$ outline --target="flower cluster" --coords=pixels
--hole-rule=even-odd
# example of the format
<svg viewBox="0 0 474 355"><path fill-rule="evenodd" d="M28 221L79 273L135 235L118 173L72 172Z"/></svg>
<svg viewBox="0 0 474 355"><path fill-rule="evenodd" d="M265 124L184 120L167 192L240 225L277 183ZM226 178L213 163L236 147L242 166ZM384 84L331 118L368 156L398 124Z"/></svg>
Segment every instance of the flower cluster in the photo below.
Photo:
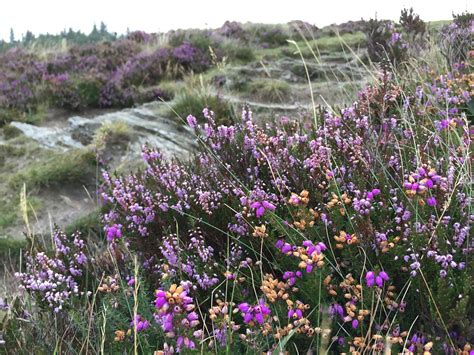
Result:
<svg viewBox="0 0 474 355"><path fill-rule="evenodd" d="M187 120L203 148L187 163L165 159L158 150L144 147L143 156L147 166L144 171L126 176L112 177L105 172L101 195L105 205L104 221L115 237L117 227L122 236L110 238L113 246L124 245L137 255L150 279L164 286L157 294L157 318L169 334L182 336L181 345L206 339L215 347L225 346L237 332L240 340L255 350L272 336L271 343L299 328L306 335L322 337L331 324L345 329L331 345L335 351L364 351L385 349L390 344L397 346L406 339L405 331L411 327L419 312L413 299L417 299L433 311L429 321L443 327L435 314L451 315L453 328L467 332L462 315L466 310L469 291L453 286L469 284L466 271L473 248L469 235L472 216L466 167L471 137L466 125L457 124L448 130L435 130L439 112L447 109L461 117L466 114L466 99L446 101L437 98L432 85L445 93L448 86L436 79L434 84L403 87L394 82L392 75L383 71L379 81L362 91L357 102L339 112L323 112L317 125L286 121L280 125L258 125L248 107L243 109L241 122L231 126L218 125L213 111L203 110L204 123L189 115ZM442 308L432 309L429 292L417 292L415 286L428 271L437 276L430 284L431 294L443 299ZM214 327L201 317L203 329L198 332L187 324L194 324L194 315L187 319L195 304L211 311ZM327 311L305 312L304 305L312 306L316 292L331 316L326 322ZM456 90L456 97L466 91L464 78L448 87ZM407 127L405 109L413 114L419 124ZM447 339L440 331L430 327L429 336ZM227 316L235 304L243 319ZM170 282L183 287L178 292L165 291ZM223 303L217 303L201 295L210 291ZM179 306L174 305L180 293L186 296ZM456 347L465 346L465 338L458 338ZM256 293L257 305L247 302ZM372 309L371 302L379 302L383 306ZM228 299L231 288L235 299ZM396 323L404 331L395 331ZM433 128L428 136L425 127ZM384 340L390 334L392 343Z"/></svg>
<svg viewBox="0 0 474 355"><path fill-rule="evenodd" d="M375 285L380 288L382 288L385 282L389 280L389 278L388 274L384 271L382 271L377 274L373 271L368 271L365 276L366 283L368 287L371 287Z"/></svg>
<svg viewBox="0 0 474 355"><path fill-rule="evenodd" d="M262 298L256 305L252 306L245 302L238 305L238 308L242 315L244 322L250 326L261 325L263 324L265 320L271 313L270 309L266 306L265 302Z"/></svg>
<svg viewBox="0 0 474 355"><path fill-rule="evenodd" d="M428 168L420 167L417 172L410 175L404 185L407 195L411 197L418 195L424 196L434 189L442 184L443 178L437 174L434 169ZM429 196L424 200L428 206L436 206L437 202L435 196Z"/></svg>
<svg viewBox="0 0 474 355"><path fill-rule="evenodd" d="M183 347L190 349L195 349L195 343L191 338L197 334L189 336L183 332L189 332L199 324L199 317L194 310L195 306L192 298L188 296L188 285L179 285L173 284L167 291L158 289L155 293L155 305L157 312L155 318L161 325L167 337L172 338L177 337L176 344L178 350ZM178 334L181 330L184 334Z"/></svg>
<svg viewBox="0 0 474 355"><path fill-rule="evenodd" d="M85 291L81 287L81 280L88 263L88 259L85 253L85 244L78 233L68 236L59 229L55 229L53 234L54 252L51 256L44 252L37 252L29 255L27 260L26 271L22 273L17 273L16 277L20 280L21 288L36 297L40 304L48 307L57 313L61 311L72 301L74 296L83 296Z"/></svg>
<svg viewBox="0 0 474 355"><path fill-rule="evenodd" d="M145 330L149 327L149 323L148 320L144 319L143 319L141 315L137 314L138 315L135 315L130 325L138 332L144 331Z"/></svg>

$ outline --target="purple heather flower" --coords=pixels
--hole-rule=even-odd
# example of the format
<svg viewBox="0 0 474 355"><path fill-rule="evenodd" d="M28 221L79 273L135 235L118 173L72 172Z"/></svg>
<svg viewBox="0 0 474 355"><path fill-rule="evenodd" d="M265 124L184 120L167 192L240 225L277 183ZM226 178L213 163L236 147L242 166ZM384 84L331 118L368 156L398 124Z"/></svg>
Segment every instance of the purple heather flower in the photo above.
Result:
<svg viewBox="0 0 474 355"><path fill-rule="evenodd" d="M197 121L196 117L195 117L192 115L188 115L187 118L187 122L190 127L194 129L197 125Z"/></svg>
<svg viewBox="0 0 474 355"><path fill-rule="evenodd" d="M140 332L147 329L149 326L149 322L141 317L141 316L137 314L134 318L131 323L131 326L135 327L136 331L139 332Z"/></svg>
<svg viewBox="0 0 474 355"><path fill-rule="evenodd" d="M107 238L108 241L110 242L114 240L114 239L118 239L122 237L121 225L115 224L112 226L108 227L106 232Z"/></svg>
<svg viewBox="0 0 474 355"><path fill-rule="evenodd" d="M331 317L335 317L337 315L342 319L344 319L344 310L342 306L337 303L334 303L329 306L329 315L330 313Z"/></svg>
<svg viewBox="0 0 474 355"><path fill-rule="evenodd" d="M269 308L265 304L264 300L262 298L257 305L251 306L247 303L242 303L237 307L242 314L245 323L250 324L253 322L260 324L260 325L264 323L264 319L271 313Z"/></svg>
<svg viewBox="0 0 474 355"><path fill-rule="evenodd" d="M384 281L388 281L389 277L387 273L383 271L381 271L377 276L375 272L372 271L368 271L370 272L367 272L365 277L367 286L370 287L377 285L377 287L382 288L383 286Z"/></svg>
<svg viewBox="0 0 474 355"><path fill-rule="evenodd" d="M428 206L436 206L437 202L435 198L436 197L430 197L426 199L426 202Z"/></svg>
<svg viewBox="0 0 474 355"><path fill-rule="evenodd" d="M261 201L263 202L258 201L251 204L250 207L256 211L256 217L259 218L263 216L266 210L274 211L276 208L273 204L267 201Z"/></svg>

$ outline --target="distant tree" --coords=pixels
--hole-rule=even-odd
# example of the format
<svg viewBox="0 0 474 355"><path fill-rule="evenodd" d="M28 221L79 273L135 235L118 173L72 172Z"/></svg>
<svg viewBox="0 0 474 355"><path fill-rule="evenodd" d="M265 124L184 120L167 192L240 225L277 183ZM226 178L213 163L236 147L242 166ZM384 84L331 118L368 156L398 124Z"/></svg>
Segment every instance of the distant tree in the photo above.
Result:
<svg viewBox="0 0 474 355"><path fill-rule="evenodd" d="M15 37L14 32L12 27L10 30L10 44L14 44L15 42Z"/></svg>
<svg viewBox="0 0 474 355"><path fill-rule="evenodd" d="M97 28L96 24L94 24L91 32L88 37L90 42L96 42L100 41L101 37L101 36Z"/></svg>
<svg viewBox="0 0 474 355"><path fill-rule="evenodd" d="M102 21L101 21L100 25L100 29L99 31L101 36L105 37L108 33L106 24Z"/></svg>
<svg viewBox="0 0 474 355"><path fill-rule="evenodd" d="M23 42L26 44L28 44L34 41L35 40L35 36L34 35L31 31L27 30L25 35L23 39Z"/></svg>
<svg viewBox="0 0 474 355"><path fill-rule="evenodd" d="M0 53L2 53L7 50L9 46L7 42L3 40L0 40Z"/></svg>

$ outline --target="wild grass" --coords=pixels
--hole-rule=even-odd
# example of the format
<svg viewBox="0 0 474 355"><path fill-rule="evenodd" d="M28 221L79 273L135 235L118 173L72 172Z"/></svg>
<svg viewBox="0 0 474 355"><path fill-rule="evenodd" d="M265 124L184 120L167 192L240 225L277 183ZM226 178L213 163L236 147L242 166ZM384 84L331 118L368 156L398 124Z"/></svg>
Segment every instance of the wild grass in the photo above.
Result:
<svg viewBox="0 0 474 355"><path fill-rule="evenodd" d="M95 147L99 151L104 149L107 144L115 144L126 145L131 139L133 134L133 130L126 123L119 121L114 122L105 122L95 133L91 145Z"/></svg>
<svg viewBox="0 0 474 355"><path fill-rule="evenodd" d="M190 76L185 81L185 86L177 95L170 105L169 112L170 116L178 117L184 121L189 114L195 116L198 120L203 121L204 117L202 111L206 107L213 111L223 124L232 122L235 116L233 107L229 102L213 89L211 85L203 79L203 76Z"/></svg>
<svg viewBox="0 0 474 355"><path fill-rule="evenodd" d="M291 94L291 89L290 85L286 82L282 80L274 79L258 79L251 82L249 86L249 93L258 100L271 102L276 103L288 102Z"/></svg>
<svg viewBox="0 0 474 355"><path fill-rule="evenodd" d="M86 183L94 180L96 164L96 155L94 151L90 149L79 149L65 153L54 153L47 159L38 163L32 163L27 167L10 177L9 182L10 186L17 189L26 184L28 190L59 184L75 182L76 183Z"/></svg>

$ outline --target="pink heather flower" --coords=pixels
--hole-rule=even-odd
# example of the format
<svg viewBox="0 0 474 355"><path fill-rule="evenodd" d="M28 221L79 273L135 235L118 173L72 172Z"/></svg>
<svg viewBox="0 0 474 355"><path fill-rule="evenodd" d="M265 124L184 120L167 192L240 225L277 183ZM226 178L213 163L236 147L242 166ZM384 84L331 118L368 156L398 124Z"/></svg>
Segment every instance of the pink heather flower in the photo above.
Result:
<svg viewBox="0 0 474 355"><path fill-rule="evenodd" d="M261 201L263 202L258 201L251 204L250 207L256 211L256 217L259 218L263 216L266 210L274 211L276 208L274 205L267 201Z"/></svg>
<svg viewBox="0 0 474 355"><path fill-rule="evenodd" d="M115 224L112 226L108 227L106 233L108 242L109 241L113 241L114 239L118 239L122 237L121 227L123 226L116 224Z"/></svg>
<svg viewBox="0 0 474 355"><path fill-rule="evenodd" d="M142 317L141 316L137 314L134 318L131 323L131 326L135 327L137 332L139 332L145 330L149 327L149 323L146 319L142 319Z"/></svg>
<svg viewBox="0 0 474 355"><path fill-rule="evenodd" d="M194 129L197 125L197 119L192 115L188 115L187 118L187 122L190 127Z"/></svg>
<svg viewBox="0 0 474 355"><path fill-rule="evenodd" d="M436 197L431 197L427 198L426 202L428 206L436 206L437 202L435 198Z"/></svg>
<svg viewBox="0 0 474 355"><path fill-rule="evenodd" d="M242 303L237 307L242 314L245 323L248 324L254 323L263 324L266 317L271 313L269 308L265 304L264 300L262 298L256 306L251 306L247 303Z"/></svg>
<svg viewBox="0 0 474 355"><path fill-rule="evenodd" d="M355 318L352 322L352 324L351 324L353 329L357 329L359 324L358 320L356 319Z"/></svg>
<svg viewBox="0 0 474 355"><path fill-rule="evenodd" d="M385 271L381 271L379 274L379 275L384 281L388 281L389 280L389 276L388 275Z"/></svg>
<svg viewBox="0 0 474 355"><path fill-rule="evenodd" d="M157 309L161 309L165 308L165 304L166 305L169 307L167 300L165 292L161 290L157 290L155 294L156 297L155 302L155 306Z"/></svg>

